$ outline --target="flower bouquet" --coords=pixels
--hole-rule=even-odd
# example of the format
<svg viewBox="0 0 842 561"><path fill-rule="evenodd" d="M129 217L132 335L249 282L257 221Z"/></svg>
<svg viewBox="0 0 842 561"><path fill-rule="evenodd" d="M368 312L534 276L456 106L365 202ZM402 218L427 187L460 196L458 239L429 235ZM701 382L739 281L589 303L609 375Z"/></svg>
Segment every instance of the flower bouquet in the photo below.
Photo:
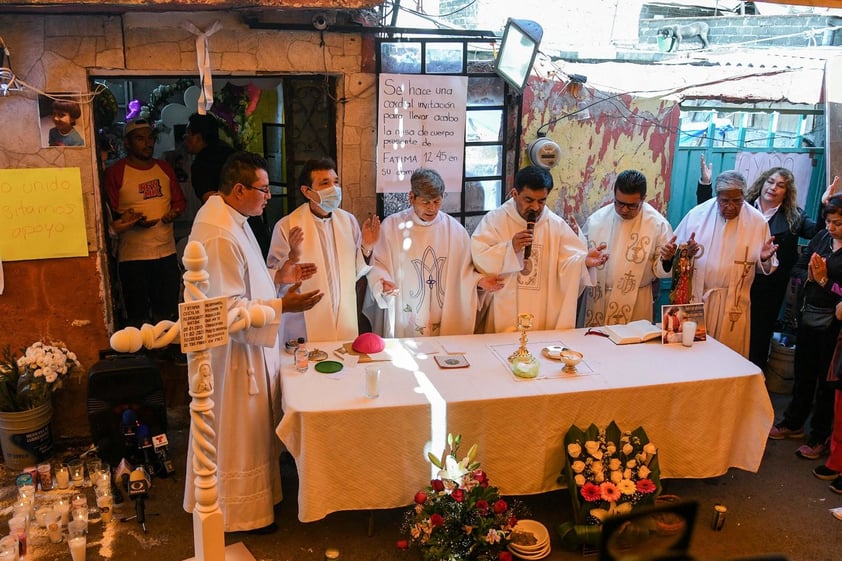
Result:
<svg viewBox="0 0 842 561"><path fill-rule="evenodd" d="M52 393L60 388L64 380L74 368L79 368L80 364L75 354L67 349L66 345L61 341L48 343L37 341L25 349L22 357L15 359L9 347L4 348L2 362L0 362L0 412L13 412L33 409L51 401Z"/></svg>
<svg viewBox="0 0 842 561"><path fill-rule="evenodd" d="M477 449L475 444L462 460L456 459L462 435L448 435L449 453L440 458L431 453L428 458L439 469L438 478L431 480L431 485L415 494L415 506L406 514L402 529L408 539L398 540L398 548L419 547L426 561L511 561L512 555L507 549L512 530L519 519L528 515L526 507L516 500L510 502L501 498L497 488L490 486L487 475L479 469L480 463L474 461Z"/></svg>
<svg viewBox="0 0 842 561"><path fill-rule="evenodd" d="M630 432L621 432L616 423L612 422L603 430L592 424L585 431L573 425L565 435L566 464L564 470L572 502L575 524L567 523L560 525L559 531L565 543L574 548L580 544L596 545L600 541L601 525L609 517L630 512L636 505L653 504L661 490L656 447L648 439L644 430L640 427Z"/></svg>

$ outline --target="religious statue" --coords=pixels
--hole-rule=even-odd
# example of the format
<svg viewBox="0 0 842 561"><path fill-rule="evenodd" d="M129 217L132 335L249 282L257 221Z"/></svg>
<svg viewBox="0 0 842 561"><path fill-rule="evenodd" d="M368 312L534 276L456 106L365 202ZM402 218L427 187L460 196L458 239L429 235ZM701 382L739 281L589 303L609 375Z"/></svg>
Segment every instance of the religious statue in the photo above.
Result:
<svg viewBox="0 0 842 561"><path fill-rule="evenodd" d="M694 257L689 254L688 245L685 243L679 245L677 252L673 258L672 269L672 285L669 297L671 304L685 304L690 302L692 295L692 279L694 268Z"/></svg>

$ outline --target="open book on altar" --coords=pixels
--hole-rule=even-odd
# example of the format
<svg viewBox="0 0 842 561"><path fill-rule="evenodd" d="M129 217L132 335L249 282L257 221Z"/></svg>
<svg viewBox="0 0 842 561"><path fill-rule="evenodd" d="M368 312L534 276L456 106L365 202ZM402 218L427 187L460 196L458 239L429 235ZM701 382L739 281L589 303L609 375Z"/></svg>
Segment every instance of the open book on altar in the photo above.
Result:
<svg viewBox="0 0 842 561"><path fill-rule="evenodd" d="M608 336L611 341L619 345L637 343L642 343L654 339L660 338L662 333L660 328L647 320L642 319L623 324L619 324L604 326L597 328L601 332Z"/></svg>

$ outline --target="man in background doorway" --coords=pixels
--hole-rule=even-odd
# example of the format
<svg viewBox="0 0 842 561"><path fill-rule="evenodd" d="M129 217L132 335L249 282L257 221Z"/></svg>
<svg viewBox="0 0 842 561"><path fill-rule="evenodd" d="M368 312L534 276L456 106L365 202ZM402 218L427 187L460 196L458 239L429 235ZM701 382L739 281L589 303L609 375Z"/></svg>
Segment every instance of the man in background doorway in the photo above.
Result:
<svg viewBox="0 0 842 561"><path fill-rule="evenodd" d="M128 325L138 327L147 322L156 323L162 320L176 320L181 281L172 223L185 209L186 202L173 169L167 162L152 158L156 139L151 124L145 120L134 120L124 126L124 140L127 156L106 169L104 181L112 220L110 229L118 239L119 274Z"/></svg>
<svg viewBox="0 0 842 561"><path fill-rule="evenodd" d="M192 186L197 197L204 204L209 197L218 193L220 182L221 171L228 157L235 152L233 148L219 138L219 126L216 118L209 114L202 115L195 112L189 117L184 138L185 149L195 156L190 169ZM268 253L270 238L269 231L262 215L250 216L248 221L265 259Z"/></svg>

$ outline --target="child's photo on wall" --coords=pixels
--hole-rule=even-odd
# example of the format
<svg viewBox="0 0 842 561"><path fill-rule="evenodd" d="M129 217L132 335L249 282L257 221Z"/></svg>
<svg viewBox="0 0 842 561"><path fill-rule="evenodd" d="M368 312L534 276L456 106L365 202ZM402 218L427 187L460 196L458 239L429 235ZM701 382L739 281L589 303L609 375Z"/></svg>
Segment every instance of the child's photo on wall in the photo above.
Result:
<svg viewBox="0 0 842 561"><path fill-rule="evenodd" d="M82 118L83 105L80 101L80 94L65 93L49 93L38 96L40 128L42 140L41 147L85 147L85 140L84 120Z"/></svg>

